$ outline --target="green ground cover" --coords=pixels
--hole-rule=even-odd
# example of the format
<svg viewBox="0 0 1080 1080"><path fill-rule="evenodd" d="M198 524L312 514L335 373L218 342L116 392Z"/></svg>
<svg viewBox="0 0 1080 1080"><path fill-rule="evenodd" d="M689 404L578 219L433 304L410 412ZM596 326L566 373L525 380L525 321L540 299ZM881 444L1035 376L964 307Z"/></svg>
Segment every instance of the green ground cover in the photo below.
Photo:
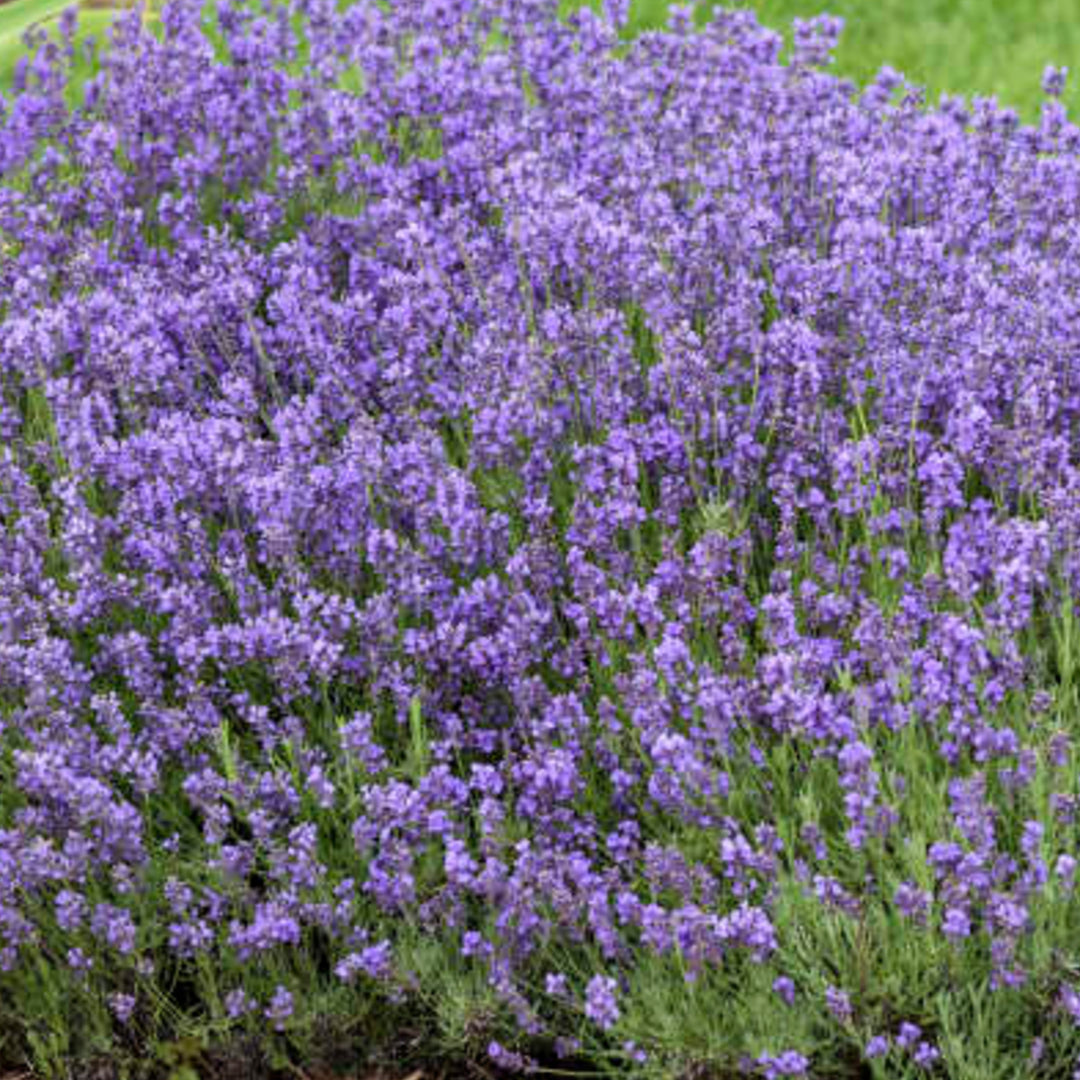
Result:
<svg viewBox="0 0 1080 1080"><path fill-rule="evenodd" d="M53 33L62 12L72 6L72 0L13 0L9 3L0 3L0 88L10 87L19 58L25 53L24 36L29 29L37 25ZM103 43L118 6L113 0L91 0L91 3L79 3L77 42L84 42L91 38ZM87 78L93 73L93 64L89 59L79 58L76 69L79 78ZM157 22L155 10L159 5L156 0L146 4L148 25L154 26Z"/></svg>
<svg viewBox="0 0 1080 1080"><path fill-rule="evenodd" d="M1080 72L1080 5L1071 0L825 0L755 0L750 4L728 5L753 8L761 22L784 32L789 40L792 20L827 13L845 18L845 30L838 49L834 70L863 84L886 63L927 88L929 102L936 102L942 92L953 94L995 94L1001 103L1016 106L1027 121L1037 118L1040 100L1039 80L1045 64L1066 65ZM632 20L636 29L663 25L669 5L668 0L634 0ZM699 17L705 18L710 4L698 4ZM1066 103L1073 104L1076 87L1066 93Z"/></svg>
<svg viewBox="0 0 1080 1080"><path fill-rule="evenodd" d="M790 36L791 20L826 13L842 16L847 24L836 57L835 71L863 83L887 63L927 89L928 99L935 103L940 94L995 94L1001 102L1018 108L1026 120L1036 119L1040 100L1039 79L1047 63L1080 69L1080 20L1075 0L873 0L756 0L751 4L727 5L754 9L760 21ZM0 6L0 85L9 85L16 61L23 51L21 39L26 28L33 23L53 24L71 0L17 0ZM670 0L633 0L631 27L636 32L665 24ZM80 12L80 37L103 37L112 13L99 9ZM698 18L704 20L715 3L698 3ZM1074 87L1066 92L1066 104L1072 104Z"/></svg>

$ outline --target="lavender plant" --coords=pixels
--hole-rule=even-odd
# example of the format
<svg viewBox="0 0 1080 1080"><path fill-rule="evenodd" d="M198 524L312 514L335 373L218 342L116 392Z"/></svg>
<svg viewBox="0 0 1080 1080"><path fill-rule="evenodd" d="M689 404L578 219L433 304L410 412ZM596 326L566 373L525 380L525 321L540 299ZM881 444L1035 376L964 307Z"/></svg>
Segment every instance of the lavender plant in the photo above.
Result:
<svg viewBox="0 0 1080 1080"><path fill-rule="evenodd" d="M72 99L76 19L36 46L0 113L0 1055L58 1077L98 1056L194 1069L207 1049L250 1038L271 1065L306 1061L330 1044L470 1060L503 1070L783 1076L1065 1076L1080 1053L1075 734L1080 641L1078 130L1059 103L1063 73L1048 70L1041 123L1029 128L990 98L925 107L918 89L888 68L863 89L826 73L839 21L797 23L793 62L779 65L780 39L745 12L720 13L699 33L679 8L665 30L622 41L623 3L561 19L550 0L409 0L388 5L218 3L212 40L197 0L169 0L154 35L136 10L119 18L97 72Z"/></svg>

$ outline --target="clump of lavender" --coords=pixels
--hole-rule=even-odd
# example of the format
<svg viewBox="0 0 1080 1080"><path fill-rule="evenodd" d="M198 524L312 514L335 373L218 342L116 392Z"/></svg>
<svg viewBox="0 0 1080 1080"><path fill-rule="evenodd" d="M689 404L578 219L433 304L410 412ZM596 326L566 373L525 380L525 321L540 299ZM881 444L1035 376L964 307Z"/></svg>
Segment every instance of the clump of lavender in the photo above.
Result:
<svg viewBox="0 0 1080 1080"><path fill-rule="evenodd" d="M1080 670L1080 231L1080 133L1061 104L1065 72L1049 69L1038 127L984 98L929 107L889 68L862 90L824 72L841 27L827 16L796 25L794 57L747 12L719 12L700 33L681 9L666 30L623 42L624 3L559 20L555 0L405 0L391 4L219 4L208 35L199 0L169 0L156 37L133 12L118 19L98 72L72 96L70 53L41 39L0 104L0 995L0 1047L45 1069L115 1041L252 1030L280 1048L334 1008L342 1030L392 1004L426 1020L433 1045L529 1072L540 1049L614 1068L744 1064L761 1075L811 1075L863 1057L953 1076L979 1075L989 1054L1020 1076L1036 1030L1042 1061L1070 1051L1077 918L1074 778L1066 766Z"/></svg>

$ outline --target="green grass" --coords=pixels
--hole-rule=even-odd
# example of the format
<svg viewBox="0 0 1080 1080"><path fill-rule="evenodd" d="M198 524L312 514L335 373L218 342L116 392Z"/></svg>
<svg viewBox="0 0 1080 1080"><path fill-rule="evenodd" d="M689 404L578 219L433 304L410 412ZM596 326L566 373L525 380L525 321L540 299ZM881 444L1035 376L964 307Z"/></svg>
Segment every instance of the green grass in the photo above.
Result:
<svg viewBox="0 0 1080 1080"><path fill-rule="evenodd" d="M92 37L100 44L105 41L107 28L117 14L117 8L99 3L92 7L70 0L16 0L10 3L0 3L0 89L10 88L18 60L24 54L23 36L28 29L36 24L42 25L55 35L57 22L64 9L74 6L80 7L76 37L77 44ZM76 63L77 80L81 81L93 75L94 66L81 56ZM147 0L146 4L148 25L153 26L158 22L155 12L160 5L160 0Z"/></svg>
<svg viewBox="0 0 1080 1080"><path fill-rule="evenodd" d="M68 4L68 0L16 0L12 3L0 5L0 82L4 87L9 86L15 66L24 49L22 38L27 29L36 23L52 24Z"/></svg>
<svg viewBox="0 0 1080 1080"><path fill-rule="evenodd" d="M764 24L784 32L789 41L791 20L826 13L842 16L847 21L833 71L864 84L886 63L927 88L927 101L935 105L941 93L995 95L1001 103L1018 108L1026 121L1037 119L1041 99L1040 80L1045 64L1069 65L1078 83L1066 90L1066 104L1080 104L1080 7L1075 0L754 0L725 6L752 8ZM632 19L635 28L662 26L670 0L634 0ZM697 3L698 14L703 16L710 4Z"/></svg>
<svg viewBox="0 0 1080 1080"><path fill-rule="evenodd" d="M752 8L764 24L783 32L789 40L792 20L826 12L842 16L847 23L833 70L862 84L887 63L927 89L929 103L936 103L940 94L995 94L1001 103L1017 107L1027 121L1036 120L1041 99L1040 80L1045 64L1067 65L1080 76L1080 11L1075 0L872 0L754 0L729 6ZM16 61L22 53L22 32L34 22L52 23L72 0L16 0L0 6L0 87L9 86ZM664 25L671 0L633 0L631 24L637 30ZM81 10L79 37L93 35L100 40L113 13L100 10ZM703 19L715 0L697 3L698 16ZM1075 85L1066 92L1066 103L1079 102ZM567 7L579 6L587 0L568 0Z"/></svg>
<svg viewBox="0 0 1080 1080"><path fill-rule="evenodd" d="M17 42L25 28L35 22L55 17L69 5L69 0L14 0L14 2L0 5L0 40L7 49L12 38Z"/></svg>

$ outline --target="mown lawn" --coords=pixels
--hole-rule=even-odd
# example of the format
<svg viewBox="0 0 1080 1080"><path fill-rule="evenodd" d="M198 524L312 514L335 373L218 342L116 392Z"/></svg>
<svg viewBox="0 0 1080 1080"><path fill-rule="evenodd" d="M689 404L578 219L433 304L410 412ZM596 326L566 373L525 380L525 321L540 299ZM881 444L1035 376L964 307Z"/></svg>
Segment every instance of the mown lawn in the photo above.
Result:
<svg viewBox="0 0 1080 1080"><path fill-rule="evenodd" d="M846 23L833 70L864 84L886 63L927 88L929 102L936 104L939 94L996 94L1001 103L1018 107L1026 120L1036 119L1040 101L1039 80L1045 64L1066 65L1080 71L1080 6L1073 0L823 0L756 0L750 3L725 6L752 8L762 23L783 31L787 37L793 18L808 18L825 12L843 17ZM632 20L636 29L663 25L670 3L666 0L634 0ZM697 4L702 19L711 5ZM1066 103L1076 101L1073 92L1067 92Z"/></svg>
<svg viewBox="0 0 1080 1080"><path fill-rule="evenodd" d="M929 103L936 103L940 94L995 94L1001 103L1018 108L1025 120L1035 120L1040 105L1039 75L1047 63L1080 69L1080 8L1071 0L873 0L757 0L722 6L752 9L762 23L783 32L789 43L792 20L827 13L843 17L846 29L836 54L835 72L864 84L886 63L926 88ZM9 85L17 58L22 52L21 36L28 25L54 23L70 0L0 0L0 85ZM671 4L668 0L632 0L631 31L663 27ZM103 37L115 0L84 3L80 17L81 34ZM695 5L700 22L719 4L706 2ZM1067 104L1076 100L1072 89L1064 96Z"/></svg>

